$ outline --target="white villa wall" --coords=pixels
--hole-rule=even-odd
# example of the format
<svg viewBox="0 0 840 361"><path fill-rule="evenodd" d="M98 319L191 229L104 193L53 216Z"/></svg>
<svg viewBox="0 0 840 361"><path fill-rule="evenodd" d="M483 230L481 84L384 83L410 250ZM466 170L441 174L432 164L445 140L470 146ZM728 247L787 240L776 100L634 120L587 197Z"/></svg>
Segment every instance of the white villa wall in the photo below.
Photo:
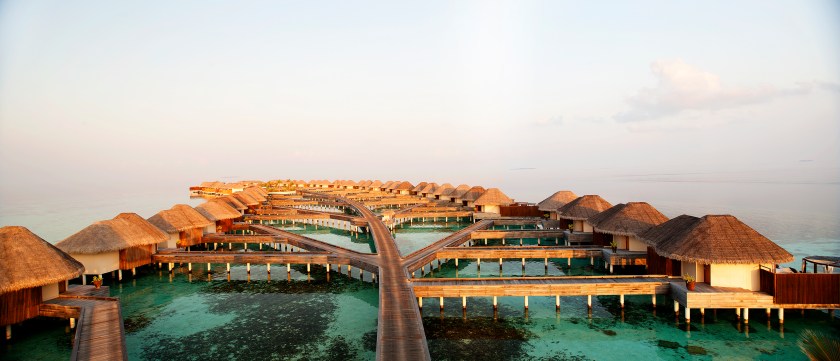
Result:
<svg viewBox="0 0 840 361"><path fill-rule="evenodd" d="M97 254L71 254L72 257L84 265L85 270L83 274L94 275L98 275L110 272L119 269L119 251L112 251L114 252L109 252Z"/></svg>
<svg viewBox="0 0 840 361"><path fill-rule="evenodd" d="M583 226L583 232L593 232L594 230L592 226L592 225L585 221L581 221Z"/></svg>
<svg viewBox="0 0 840 361"><path fill-rule="evenodd" d="M728 287L736 287L754 291L760 290L759 268L759 264L712 264L710 270L711 286Z"/></svg>
<svg viewBox="0 0 840 361"><path fill-rule="evenodd" d="M53 283L42 286L42 301L47 301L59 297L59 288L58 283Z"/></svg>
<svg viewBox="0 0 840 361"><path fill-rule="evenodd" d="M482 206L482 212L500 214L500 206L498 205L486 205Z"/></svg>
<svg viewBox="0 0 840 361"><path fill-rule="evenodd" d="M703 264L699 264L691 262L683 261L681 264L681 275L689 274L694 278L696 282L705 282L703 271Z"/></svg>
<svg viewBox="0 0 840 361"><path fill-rule="evenodd" d="M157 244L157 249L176 248L177 248L177 244L180 239L180 235L176 232L177 233L168 233L169 237L169 239L165 241L161 242Z"/></svg>
<svg viewBox="0 0 840 361"><path fill-rule="evenodd" d="M215 222L205 227L203 231L203 234L209 234L216 233L216 224Z"/></svg>

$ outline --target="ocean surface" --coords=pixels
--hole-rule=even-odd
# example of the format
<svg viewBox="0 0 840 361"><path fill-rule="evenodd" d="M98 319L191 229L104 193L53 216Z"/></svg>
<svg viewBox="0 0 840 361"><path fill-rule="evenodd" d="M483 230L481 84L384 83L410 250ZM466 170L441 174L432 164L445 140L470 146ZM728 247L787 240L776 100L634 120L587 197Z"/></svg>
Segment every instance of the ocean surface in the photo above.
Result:
<svg viewBox="0 0 840 361"><path fill-rule="evenodd" d="M187 360L304 359L345 360L374 359L379 288L369 282L332 271L328 276L322 265L314 265L308 275L305 266L294 266L287 276L284 267L277 267L270 278L264 266L253 266L249 276L243 266L233 266L229 278L221 264L208 276L203 267L190 273L183 267L172 274L150 267L120 283L106 280L113 296L121 297L130 360L183 359ZM805 359L795 343L804 328L840 335L840 321L821 311L787 312L785 327L780 327L774 314L769 319L759 310L753 310L748 328L736 320L733 310L708 311L704 319L695 313L690 326L674 315L670 300L661 295L654 311L649 296L628 296L623 311L616 296L593 297L593 311L587 310L585 297L562 297L560 311L556 313L553 297L532 297L527 312L520 297L499 297L499 310L494 313L491 298L469 298L467 312L461 312L459 299L445 299L446 307L441 313L436 299L424 300L423 321L433 359L642 360L661 359L794 360ZM795 254L797 260L808 255L840 255L840 216L837 184L771 184L664 182L601 182L595 191L577 194L599 193L613 204L630 201L648 201L668 216L730 213ZM121 212L135 212L146 218L177 203L196 205L204 200L190 199L184 188L155 191L126 190L117 194L19 194L0 197L0 225L23 225L53 244L96 221L111 218ZM550 259L547 268L541 260L527 261L524 269L519 261L505 261L500 271L497 262L483 263L480 269L472 262L462 259L457 268L451 260L424 277L518 277L604 274L601 264L590 265L588 260ZM0 360L67 360L71 346L66 321L36 318L15 328L15 340L0 350ZM396 240L402 254L408 254L467 225L455 222L416 222L397 229ZM371 239L342 231L298 225L287 230L363 252L376 252ZM541 194L524 200L538 202L558 189L528 189Z"/></svg>

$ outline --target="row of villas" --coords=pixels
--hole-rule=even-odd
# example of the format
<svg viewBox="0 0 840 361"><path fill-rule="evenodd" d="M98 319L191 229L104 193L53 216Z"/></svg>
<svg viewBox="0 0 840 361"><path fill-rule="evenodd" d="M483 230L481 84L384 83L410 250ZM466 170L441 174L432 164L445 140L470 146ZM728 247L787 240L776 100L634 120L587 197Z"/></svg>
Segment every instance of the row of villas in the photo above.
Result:
<svg viewBox="0 0 840 361"><path fill-rule="evenodd" d="M646 202L630 202L613 205L598 195L576 196L572 191L559 191L537 205L550 219L558 221L560 226L591 237L593 243L602 246L615 246L620 254L643 256L648 274L661 274L674 276L689 275L697 282L722 289L733 288L762 292L774 296L776 305L818 306L835 307L840 306L840 274L832 273L832 266L840 266L836 259L822 262L819 257L806 257L801 270L777 267L781 264L793 261L794 257L784 249L732 215L706 215L701 217L683 215L670 219ZM814 262L814 273L806 273L805 261ZM824 265L824 273L817 273L817 264Z"/></svg>
<svg viewBox="0 0 840 361"><path fill-rule="evenodd" d="M551 220L545 223L568 229L577 234L575 239L586 239L597 245L608 247L615 244L617 257L636 257L646 266L648 274L663 274L673 276L691 276L696 282L723 289L730 288L764 292L775 296L778 301L799 305L817 305L840 306L840 274L817 274L816 265L821 264L828 273L835 266L840 266L836 261L820 261L818 256L805 258L801 272L791 268L778 268L779 264L794 261L791 254L732 215L707 215L700 217L683 215L670 219L646 202L631 202L614 205L597 195L577 196L574 192L564 190L555 193L533 207L537 214ZM405 181L321 181L301 183L301 187L356 189L408 195L449 202L472 209L476 212L511 216L534 215L534 211L510 215L511 206L517 203L497 188L486 189L480 186L442 184L423 182L413 186ZM805 261L815 263L815 272L805 274Z"/></svg>
<svg viewBox="0 0 840 361"><path fill-rule="evenodd" d="M242 191L209 200L193 208L187 205L177 204L146 219L134 213L121 213L111 219L95 222L54 245L47 242L24 227L8 226L0 228L0 267L0 325L5 327L7 339L11 337L11 325L38 316L40 305L67 291L68 281L80 277L83 284L87 283L88 276L99 276L116 273L117 279L122 279L124 272L135 272L136 268L152 263L152 255L163 249L176 248L186 248L200 243L203 236L213 233L222 233L231 230L234 222L242 219L244 214L257 208L259 204L267 200L268 193L258 187L246 187Z"/></svg>

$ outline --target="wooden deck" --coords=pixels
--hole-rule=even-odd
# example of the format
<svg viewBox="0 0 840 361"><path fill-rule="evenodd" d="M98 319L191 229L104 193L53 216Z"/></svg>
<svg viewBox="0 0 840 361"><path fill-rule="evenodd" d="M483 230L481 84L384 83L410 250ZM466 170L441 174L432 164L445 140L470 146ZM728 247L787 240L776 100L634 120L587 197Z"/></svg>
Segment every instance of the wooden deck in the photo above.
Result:
<svg viewBox="0 0 840 361"><path fill-rule="evenodd" d="M674 278L659 276L587 276L581 277L565 276L561 277L466 279L441 278L419 279L412 282L415 294L419 297L465 297L488 296L576 296L599 295L641 295L668 294L670 290L670 285Z"/></svg>
<svg viewBox="0 0 840 361"><path fill-rule="evenodd" d="M616 265L621 266L644 266L647 262L647 251L634 251L618 250L614 252L609 248L603 248L603 257L606 264L614 266Z"/></svg>
<svg viewBox="0 0 840 361"><path fill-rule="evenodd" d="M708 284L697 282L694 291L688 291L684 282L677 280L671 284L671 290L670 295L674 300L685 307L692 308L776 308L781 306L773 303L773 296L762 292L745 290L741 288L723 287L713 287Z"/></svg>
<svg viewBox="0 0 840 361"><path fill-rule="evenodd" d="M70 289L76 292L65 293L57 298L44 303L42 313L56 317L62 317L58 313L64 311L64 317L71 318L77 318L75 338L70 360L128 360L127 355L121 309L119 300L115 298L96 296L83 296L73 295L87 293L88 288L93 289L93 286L77 286ZM107 288L103 286L104 292L107 292Z"/></svg>

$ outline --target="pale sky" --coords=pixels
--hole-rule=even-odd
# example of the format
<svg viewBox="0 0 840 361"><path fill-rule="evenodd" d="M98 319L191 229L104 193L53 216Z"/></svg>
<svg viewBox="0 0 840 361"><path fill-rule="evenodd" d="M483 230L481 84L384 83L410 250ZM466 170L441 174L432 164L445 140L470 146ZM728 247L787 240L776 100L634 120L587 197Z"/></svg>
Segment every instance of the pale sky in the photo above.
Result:
<svg viewBox="0 0 840 361"><path fill-rule="evenodd" d="M518 199L527 194L528 181L558 185L595 176L694 174L791 182L840 183L840 3L833 1L574 1L416 1L83 1L0 1L0 200L46 189L65 192L138 187L186 186L208 180L296 178L421 180L499 186Z"/></svg>

